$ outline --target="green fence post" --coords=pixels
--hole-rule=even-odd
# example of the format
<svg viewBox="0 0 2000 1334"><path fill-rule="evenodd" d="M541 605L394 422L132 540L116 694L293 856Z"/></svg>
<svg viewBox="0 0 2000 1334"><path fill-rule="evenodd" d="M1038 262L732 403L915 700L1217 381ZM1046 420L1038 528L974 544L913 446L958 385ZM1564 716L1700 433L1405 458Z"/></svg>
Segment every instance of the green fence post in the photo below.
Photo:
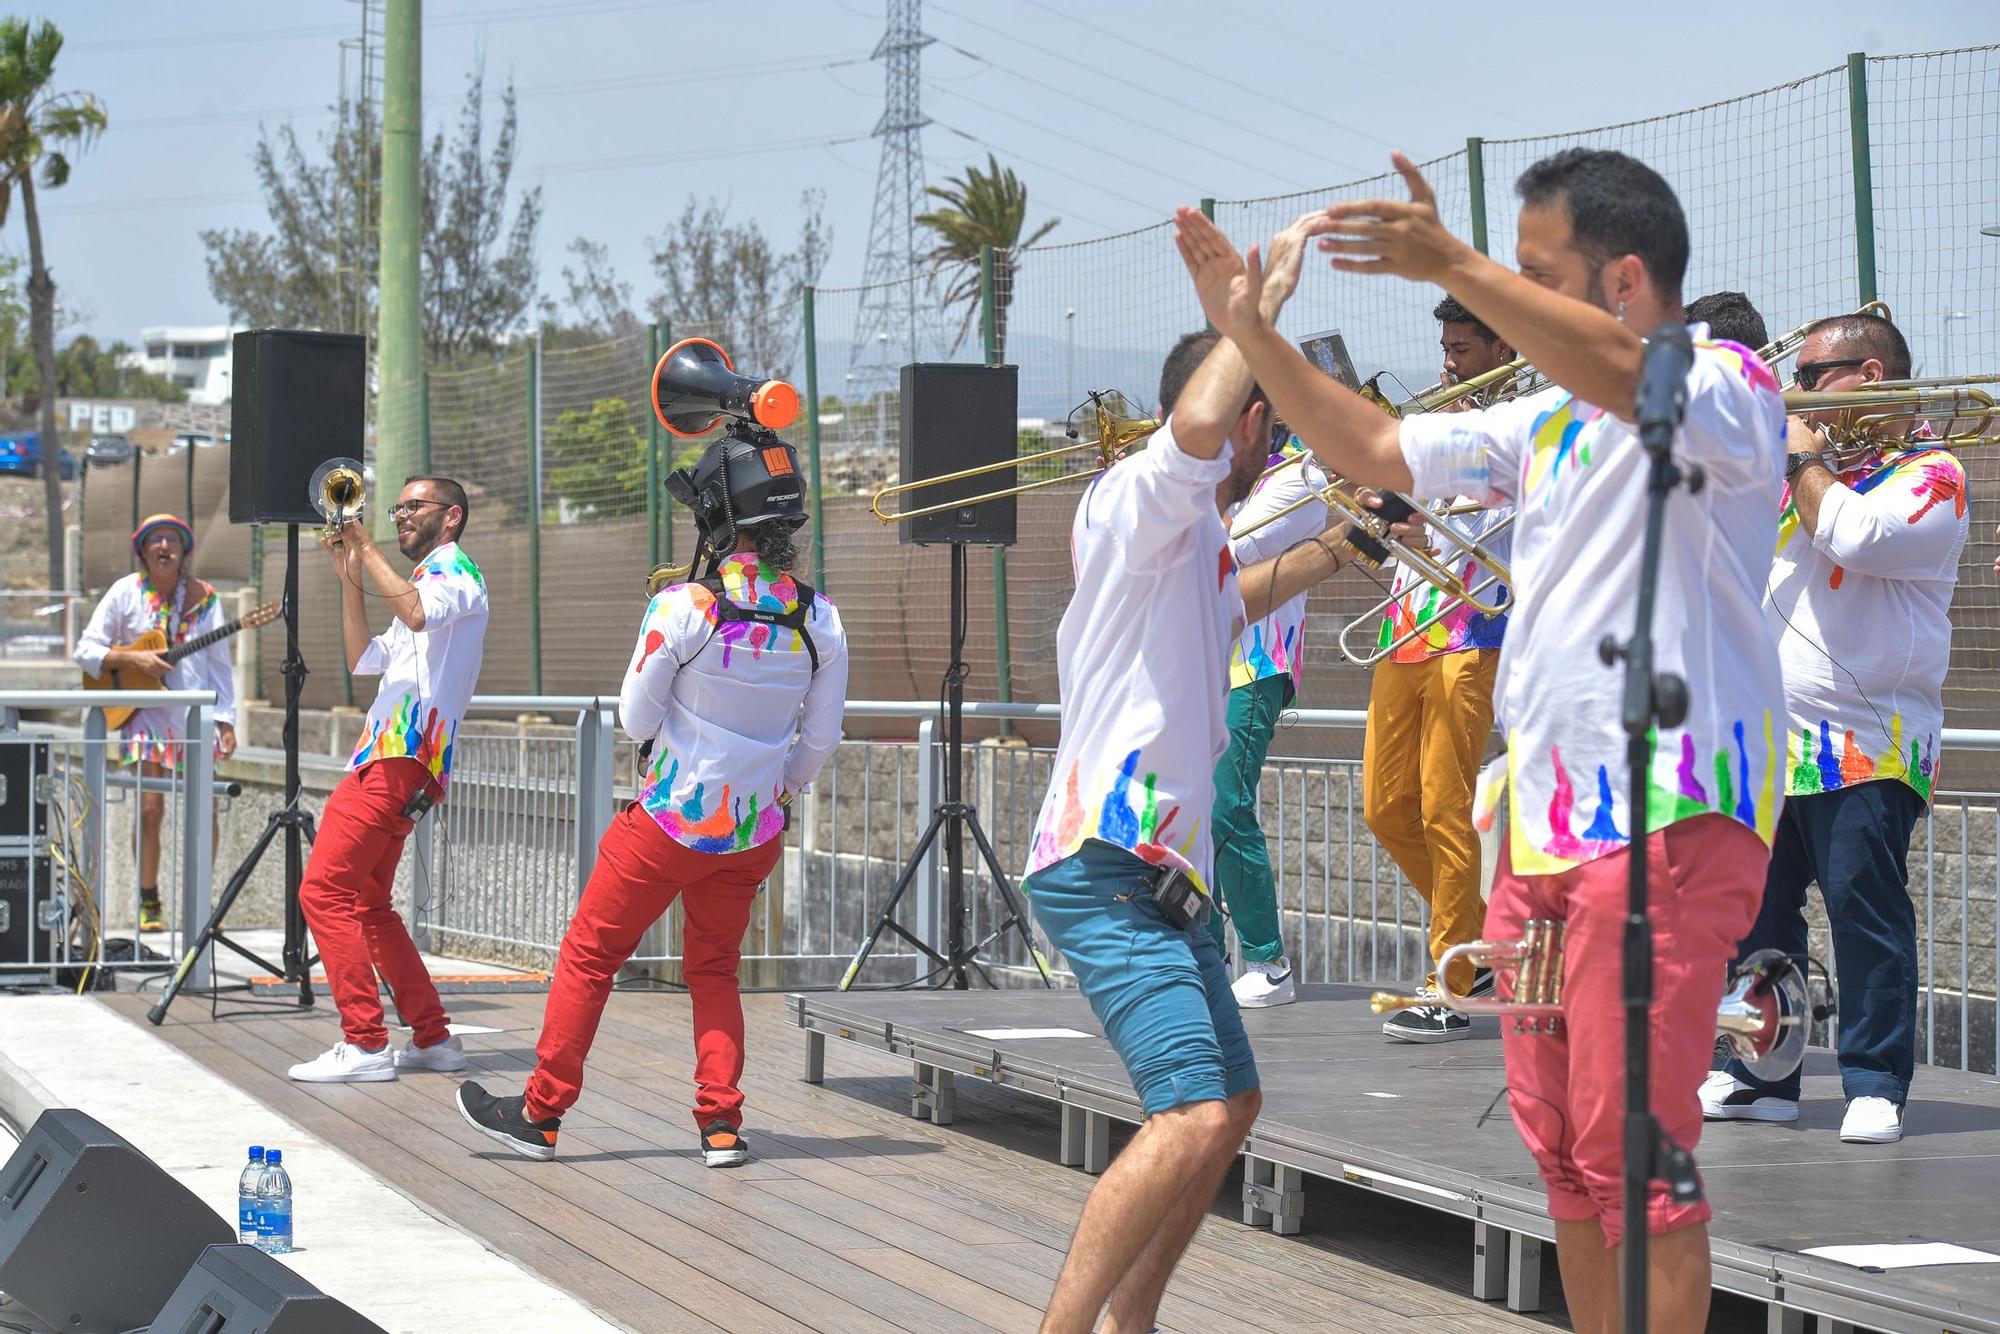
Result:
<svg viewBox="0 0 2000 1334"><path fill-rule="evenodd" d="M1214 219L1215 197L1202 197L1199 202L1200 211L1210 220Z"/></svg>
<svg viewBox="0 0 2000 1334"><path fill-rule="evenodd" d="M1472 136L1466 142L1468 182L1473 247L1482 255L1489 254L1482 137Z"/></svg>
<svg viewBox="0 0 2000 1334"><path fill-rule="evenodd" d="M993 550L993 590L996 640L996 668L999 702L1012 701L1011 658L1007 588L1006 547L996 546ZM997 300L995 277L995 252L991 246L982 246L980 256L980 287L984 360L989 365L1000 364ZM1012 725L1003 719L1001 735L1012 735Z"/></svg>
<svg viewBox="0 0 2000 1334"><path fill-rule="evenodd" d="M661 479L661 494L657 508L659 531L657 564L660 560L670 564L674 561L673 506L670 498L664 494L664 478L670 470L672 459L672 439L659 424L652 400L649 377L648 410L655 441L655 453L659 460L658 466ZM656 340L661 356L672 346L671 321L661 320L655 323Z"/></svg>
<svg viewBox="0 0 2000 1334"><path fill-rule="evenodd" d="M543 693L540 560L542 436L540 414L541 335L538 331L528 350L526 384L531 453L528 488L530 515L528 530L529 578L528 594L531 680L531 694Z"/></svg>
<svg viewBox="0 0 2000 1334"><path fill-rule="evenodd" d="M1865 53L1856 52L1848 55L1848 75L1856 247L1860 300L1864 303L1878 299L1872 188L1872 171L1865 64Z"/></svg>
<svg viewBox="0 0 2000 1334"><path fill-rule="evenodd" d="M651 376L661 354L660 329L657 322L649 326L645 417L647 428L647 514L649 534L649 558L652 568L660 564L660 542L659 519L662 479L660 439L661 431L652 399Z"/></svg>
<svg viewBox="0 0 2000 1334"><path fill-rule="evenodd" d="M807 422L808 463L813 516L812 553L815 586L823 592L828 586L824 544L825 514L821 475L821 443L816 340L815 289L808 284L802 291L803 311L805 402Z"/></svg>
<svg viewBox="0 0 2000 1334"><path fill-rule="evenodd" d="M426 474L432 473L433 467L430 402L430 385L428 369L420 371L419 378L420 447L421 471Z"/></svg>

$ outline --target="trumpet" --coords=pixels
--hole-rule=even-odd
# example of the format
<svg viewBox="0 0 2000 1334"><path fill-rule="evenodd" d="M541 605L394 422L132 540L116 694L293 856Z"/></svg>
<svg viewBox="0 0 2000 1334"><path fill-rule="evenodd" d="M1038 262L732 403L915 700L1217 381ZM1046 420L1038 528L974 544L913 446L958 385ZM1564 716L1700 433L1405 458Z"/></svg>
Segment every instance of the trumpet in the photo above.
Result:
<svg viewBox="0 0 2000 1334"><path fill-rule="evenodd" d="M308 484L308 500L327 522L322 534L329 539L335 538L346 523L362 518L365 490L363 465L354 459L342 457L329 460L319 466Z"/></svg>
<svg viewBox="0 0 2000 1334"><path fill-rule="evenodd" d="M1370 998L1371 1009L1378 1014L1417 1005L1440 1004L1466 1015L1493 1015L1512 1022L1516 1033L1555 1033L1562 1017L1565 922L1534 918L1526 922L1520 939L1513 941L1473 941L1450 948L1436 961L1439 984L1437 995L1376 992ZM1761 1080L1784 1078L1801 1064L1812 1021L1825 1015L1813 1002L1799 961L1775 949L1755 951L1733 969L1729 986L1718 1007L1716 1029L1744 1065ZM1511 995L1459 996L1445 982L1451 964L1460 960L1494 970Z"/></svg>
<svg viewBox="0 0 2000 1334"><path fill-rule="evenodd" d="M1309 494L1230 532L1232 539L1246 537L1316 501L1348 520L1348 534L1338 540L1356 562L1377 570L1392 557L1447 598L1445 608L1466 604L1483 614L1497 617L1512 605L1511 591L1493 600L1482 595L1497 584L1512 585L1513 579L1505 563L1482 543L1469 539L1448 525L1435 525L1440 536L1465 558L1485 565L1492 575L1470 587L1456 571L1426 549L1412 546L1391 535L1390 528L1421 511L1439 518L1481 510L1479 505L1424 507L1397 492L1382 492L1380 508L1366 506L1353 484L1329 472L1324 485L1309 488ZM1394 404L1376 387L1380 374L1363 385L1361 396L1395 417L1430 411L1484 395L1522 392L1533 372L1522 359L1469 380L1428 390L1402 405ZM1265 470L1265 478L1290 465L1305 469L1313 457L1308 451Z"/></svg>
<svg viewBox="0 0 2000 1334"><path fill-rule="evenodd" d="M925 489L952 486L977 477L1024 468L1087 452L1097 453L1100 467L1109 467L1135 445L1159 429L1160 421L1140 416L1127 397L1116 391L1091 391L1085 403L1072 410L1065 434L1073 443L964 470L877 489L870 508L881 522L891 524L940 513L968 509L979 504L1091 478L1096 469L1063 473L915 508L884 511L885 502ZM1085 437L1075 423L1078 415L1088 412L1091 434Z"/></svg>

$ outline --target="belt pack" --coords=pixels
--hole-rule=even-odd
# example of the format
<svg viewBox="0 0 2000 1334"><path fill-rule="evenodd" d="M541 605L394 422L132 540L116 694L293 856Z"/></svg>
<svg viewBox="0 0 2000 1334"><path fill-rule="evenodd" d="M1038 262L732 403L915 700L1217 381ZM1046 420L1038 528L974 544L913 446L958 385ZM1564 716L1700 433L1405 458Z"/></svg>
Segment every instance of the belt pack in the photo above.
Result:
<svg viewBox="0 0 2000 1334"><path fill-rule="evenodd" d="M1149 878L1152 899L1171 926L1185 930L1205 920L1211 908L1209 897L1198 888L1193 880L1181 867L1160 866Z"/></svg>

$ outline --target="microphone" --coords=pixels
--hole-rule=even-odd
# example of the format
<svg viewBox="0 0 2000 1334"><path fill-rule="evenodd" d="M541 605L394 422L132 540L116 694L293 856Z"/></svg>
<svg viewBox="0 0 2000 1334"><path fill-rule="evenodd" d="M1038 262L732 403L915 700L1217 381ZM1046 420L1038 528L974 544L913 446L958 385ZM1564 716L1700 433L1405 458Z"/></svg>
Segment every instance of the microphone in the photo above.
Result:
<svg viewBox="0 0 2000 1334"><path fill-rule="evenodd" d="M1637 430L1642 442L1649 450L1662 451L1668 449L1685 413L1687 393L1686 383L1694 362L1693 343L1685 326L1671 319L1654 330L1644 346L1636 407Z"/></svg>

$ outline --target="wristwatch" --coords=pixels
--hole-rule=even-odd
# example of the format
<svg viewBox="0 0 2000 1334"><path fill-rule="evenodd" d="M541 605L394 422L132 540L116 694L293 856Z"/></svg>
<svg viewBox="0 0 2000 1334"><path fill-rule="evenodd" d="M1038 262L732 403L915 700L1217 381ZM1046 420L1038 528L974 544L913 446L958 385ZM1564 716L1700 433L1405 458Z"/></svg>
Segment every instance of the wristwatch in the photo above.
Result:
<svg viewBox="0 0 2000 1334"><path fill-rule="evenodd" d="M1800 452L1788 454L1785 470L1785 480L1789 483L1795 480L1798 474L1811 464L1824 464L1825 460L1821 454Z"/></svg>

